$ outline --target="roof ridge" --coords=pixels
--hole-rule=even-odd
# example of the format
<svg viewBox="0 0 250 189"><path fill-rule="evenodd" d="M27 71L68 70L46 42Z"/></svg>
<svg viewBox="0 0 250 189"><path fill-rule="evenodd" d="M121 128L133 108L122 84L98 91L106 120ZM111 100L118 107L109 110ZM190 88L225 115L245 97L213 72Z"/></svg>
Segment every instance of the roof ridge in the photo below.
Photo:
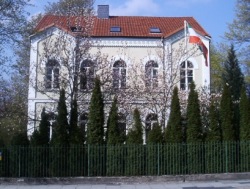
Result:
<svg viewBox="0 0 250 189"><path fill-rule="evenodd" d="M148 15L140 16L134 15L136 16L121 15L123 16L115 15L111 15L108 17L135 17L133 18L138 17L153 18L195 18L192 16L152 16ZM70 15L59 15L48 13L49 14L45 14L44 17L52 16L55 17L77 17L79 16L72 15L68 16ZM97 17L97 15L92 16L95 17Z"/></svg>

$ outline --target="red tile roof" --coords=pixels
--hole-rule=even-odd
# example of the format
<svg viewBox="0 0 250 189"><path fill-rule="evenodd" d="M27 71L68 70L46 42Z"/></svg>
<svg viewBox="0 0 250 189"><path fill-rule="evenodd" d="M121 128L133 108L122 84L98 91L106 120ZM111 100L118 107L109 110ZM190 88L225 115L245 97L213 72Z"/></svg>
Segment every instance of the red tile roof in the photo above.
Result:
<svg viewBox="0 0 250 189"><path fill-rule="evenodd" d="M184 19L200 34L204 36L210 36L200 25L193 17L157 17L135 16L111 16L107 19L103 19L95 17L93 19L93 29L91 33L91 37L148 37L152 38L167 37L179 31L183 30L184 26ZM70 27L76 25L67 23L76 23L76 17L59 16L51 15L45 15L39 23L36 28L36 32L42 31L50 27L55 26L60 28L70 33L71 33ZM121 32L110 32L110 28L113 26L121 26ZM150 33L150 27L158 27L162 33ZM83 26L85 25L83 18L80 25Z"/></svg>

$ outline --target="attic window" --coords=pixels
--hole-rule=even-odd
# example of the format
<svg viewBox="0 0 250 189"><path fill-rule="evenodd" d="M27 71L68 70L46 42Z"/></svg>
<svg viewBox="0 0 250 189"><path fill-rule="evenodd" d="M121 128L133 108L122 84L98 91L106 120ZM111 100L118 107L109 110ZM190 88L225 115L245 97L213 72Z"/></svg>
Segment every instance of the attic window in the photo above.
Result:
<svg viewBox="0 0 250 189"><path fill-rule="evenodd" d="M82 31L82 27L71 26L70 28L72 32L78 32Z"/></svg>
<svg viewBox="0 0 250 189"><path fill-rule="evenodd" d="M121 27L119 26L113 26L110 28L110 32L121 32Z"/></svg>
<svg viewBox="0 0 250 189"><path fill-rule="evenodd" d="M150 29L150 33L161 33L160 29L157 27L151 27Z"/></svg>

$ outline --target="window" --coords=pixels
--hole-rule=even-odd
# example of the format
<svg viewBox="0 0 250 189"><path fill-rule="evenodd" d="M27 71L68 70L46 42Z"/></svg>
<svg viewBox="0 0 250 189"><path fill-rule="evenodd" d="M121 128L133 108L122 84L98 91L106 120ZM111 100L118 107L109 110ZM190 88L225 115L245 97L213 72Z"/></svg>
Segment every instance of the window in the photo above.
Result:
<svg viewBox="0 0 250 189"><path fill-rule="evenodd" d="M88 90L93 89L94 83L94 63L92 61L88 60L84 60L81 65L80 72L81 70L80 79L80 89L84 90Z"/></svg>
<svg viewBox="0 0 250 189"><path fill-rule="evenodd" d="M149 89L157 88L158 86L158 65L157 63L153 61L149 61L149 63L148 61L145 67L146 84L146 88Z"/></svg>
<svg viewBox="0 0 250 189"><path fill-rule="evenodd" d="M116 61L113 66L113 87L114 89L125 88L126 86L126 63L124 61L120 60L118 61Z"/></svg>
<svg viewBox="0 0 250 189"><path fill-rule="evenodd" d="M81 113L80 120L80 127L81 131L85 137L87 123L88 121L88 114L87 113L83 113L82 115Z"/></svg>
<svg viewBox="0 0 250 189"><path fill-rule="evenodd" d="M51 126L52 124L52 123L56 121L56 117L57 115L53 112L49 112L47 113L48 117L49 122L50 120Z"/></svg>
<svg viewBox="0 0 250 189"><path fill-rule="evenodd" d="M149 131L151 131L153 127L154 124L158 122L158 118L156 114L149 114L148 116L147 114L145 126L147 127L145 127L146 141L147 141Z"/></svg>
<svg viewBox="0 0 250 189"><path fill-rule="evenodd" d="M157 27L151 27L150 29L150 33L161 33L160 29Z"/></svg>
<svg viewBox="0 0 250 189"><path fill-rule="evenodd" d="M126 135L126 118L124 114L120 113L118 113L118 127L120 131L122 139L120 140L125 141Z"/></svg>
<svg viewBox="0 0 250 189"><path fill-rule="evenodd" d="M82 31L82 27L76 26L78 27L74 26L71 26L70 28L72 32L81 32Z"/></svg>
<svg viewBox="0 0 250 189"><path fill-rule="evenodd" d="M193 64L189 61L185 61L187 62L182 62L180 66L180 89L183 90L187 90L189 89L189 85L193 80Z"/></svg>
<svg viewBox="0 0 250 189"><path fill-rule="evenodd" d="M50 60L46 63L45 78L45 88L48 89L58 89L59 87L59 63L55 60Z"/></svg>
<svg viewBox="0 0 250 189"><path fill-rule="evenodd" d="M119 26L113 26L110 28L110 32L121 32L121 27Z"/></svg>
<svg viewBox="0 0 250 189"><path fill-rule="evenodd" d="M50 141L52 137L52 134L55 132L53 132L55 128L56 121L56 117L57 115L53 112L49 112L47 113L48 117L48 121L50 122L49 135Z"/></svg>

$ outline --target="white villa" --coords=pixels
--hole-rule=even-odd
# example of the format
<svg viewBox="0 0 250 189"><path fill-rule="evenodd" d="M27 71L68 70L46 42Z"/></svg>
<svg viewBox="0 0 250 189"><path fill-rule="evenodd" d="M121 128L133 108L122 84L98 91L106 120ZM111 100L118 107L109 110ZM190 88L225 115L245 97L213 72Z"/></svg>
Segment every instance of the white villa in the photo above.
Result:
<svg viewBox="0 0 250 189"><path fill-rule="evenodd" d="M30 119L28 123L28 135L30 136L38 125L42 108L46 106L46 111L52 115L56 114L57 101L59 88L65 88L69 99L76 95L79 100L79 123L84 130L87 122L89 101L94 77L99 76L102 82L102 88L106 105L104 112L108 113L112 98L116 94L118 98L121 126L127 129L132 118L132 110L136 107L140 110L142 120L145 126L145 134L151 127L153 122L159 120L165 127L171 92L174 86L178 86L181 91L187 91L190 82L194 81L197 87L210 85L210 58L209 47L211 37L193 17L169 17L123 16L109 16L109 5L99 5L97 15L88 17L72 16L62 16L48 15L44 16L37 26L35 32L31 37L30 64L30 79L28 101L28 111ZM197 44L188 42L190 34L184 25L185 21L192 27L207 50L206 57Z"/></svg>

